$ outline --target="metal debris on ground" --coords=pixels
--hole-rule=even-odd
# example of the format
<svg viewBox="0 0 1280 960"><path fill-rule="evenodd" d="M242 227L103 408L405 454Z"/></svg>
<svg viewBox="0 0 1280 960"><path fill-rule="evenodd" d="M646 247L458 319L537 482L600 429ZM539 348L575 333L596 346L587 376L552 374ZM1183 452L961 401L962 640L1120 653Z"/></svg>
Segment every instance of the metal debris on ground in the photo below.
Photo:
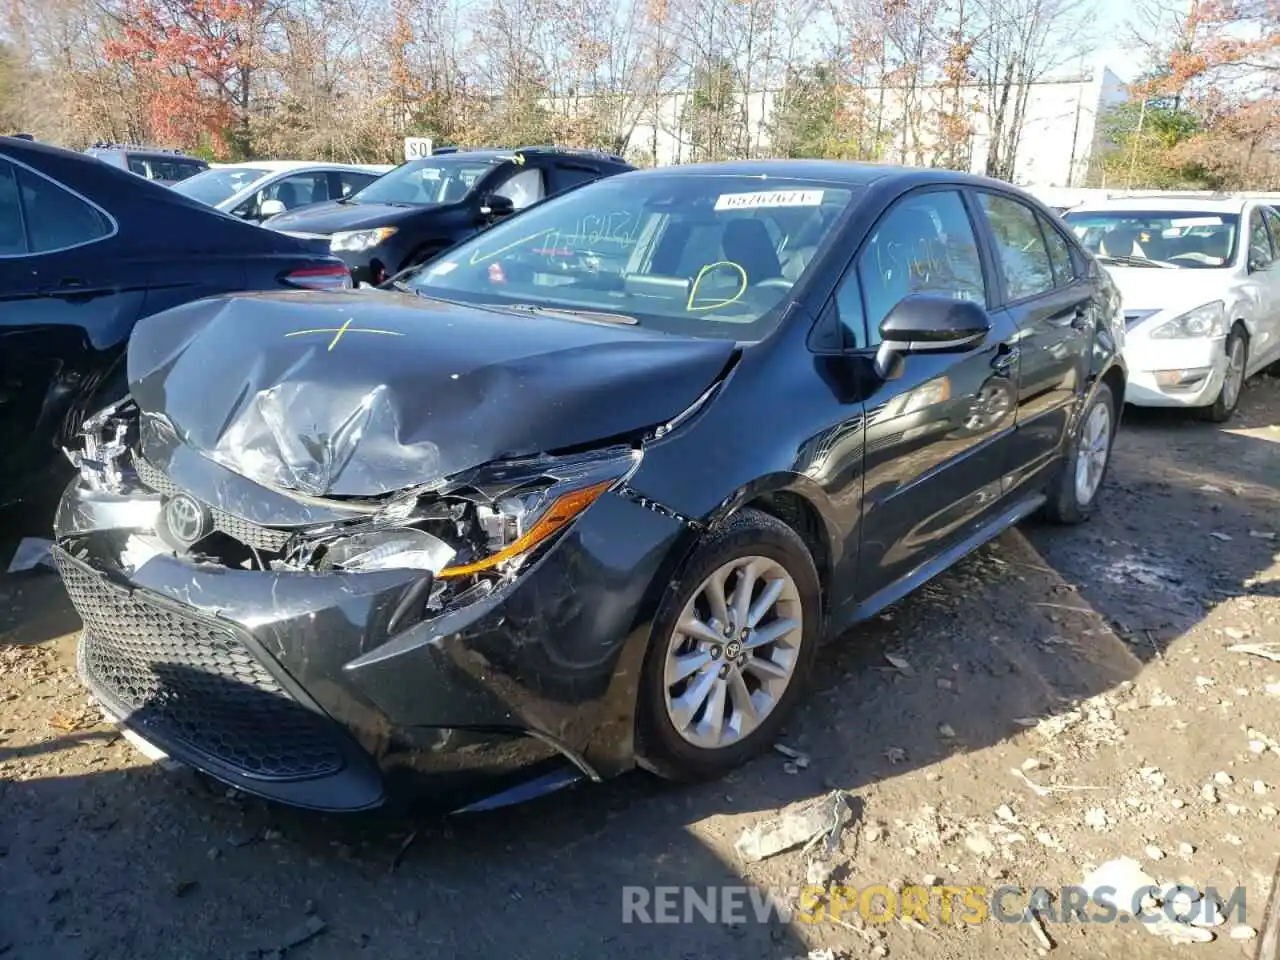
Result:
<svg viewBox="0 0 1280 960"><path fill-rule="evenodd" d="M1049 937L1042 920L1036 911L1028 908L1025 919L1040 947L1045 950L1052 950L1056 945L1053 940Z"/></svg>
<svg viewBox="0 0 1280 960"><path fill-rule="evenodd" d="M55 569L51 554L52 542L48 540L36 538L24 538L19 543L11 560L7 570L9 574L33 570L41 566Z"/></svg>
<svg viewBox="0 0 1280 960"><path fill-rule="evenodd" d="M818 855L820 859L828 857L838 848L842 829L851 817L848 794L840 789L825 795L785 807L777 816L767 819L743 831L735 845L738 854L747 862L756 862L802 845L807 851L821 844L823 849Z"/></svg>
<svg viewBox="0 0 1280 960"><path fill-rule="evenodd" d="M915 677L915 670L905 658L887 653L884 658L904 677Z"/></svg>
<svg viewBox="0 0 1280 960"><path fill-rule="evenodd" d="M1260 643L1256 644L1236 644L1227 648L1229 652L1246 654L1261 657L1276 662L1280 662L1280 644L1274 643Z"/></svg>
<svg viewBox="0 0 1280 960"><path fill-rule="evenodd" d="M1021 770L1017 768L1012 768L1011 773L1027 785L1038 797L1047 798L1055 793L1066 792L1079 792L1099 790L1104 789L1098 786L1084 785L1063 785L1041 786L1033 781Z"/></svg>

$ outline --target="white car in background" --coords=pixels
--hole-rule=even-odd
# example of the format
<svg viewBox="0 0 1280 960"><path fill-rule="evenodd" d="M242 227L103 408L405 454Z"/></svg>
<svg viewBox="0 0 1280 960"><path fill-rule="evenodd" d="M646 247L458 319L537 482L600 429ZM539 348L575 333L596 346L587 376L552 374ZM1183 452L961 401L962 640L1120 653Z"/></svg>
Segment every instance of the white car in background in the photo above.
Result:
<svg viewBox="0 0 1280 960"><path fill-rule="evenodd" d="M1126 328L1125 356L1130 376L1125 400L1137 405L1196 408L1212 421L1223 422L1234 413L1245 379L1280 360L1280 214L1262 200L1154 195L1085 203L1066 212L1063 217L1075 234L1109 271L1121 292Z"/></svg>
<svg viewBox="0 0 1280 960"><path fill-rule="evenodd" d="M239 218L256 222L310 204L340 199L357 192L394 167L387 165L361 165L299 161L250 161L241 163L219 165L174 185L173 189L177 192Z"/></svg>

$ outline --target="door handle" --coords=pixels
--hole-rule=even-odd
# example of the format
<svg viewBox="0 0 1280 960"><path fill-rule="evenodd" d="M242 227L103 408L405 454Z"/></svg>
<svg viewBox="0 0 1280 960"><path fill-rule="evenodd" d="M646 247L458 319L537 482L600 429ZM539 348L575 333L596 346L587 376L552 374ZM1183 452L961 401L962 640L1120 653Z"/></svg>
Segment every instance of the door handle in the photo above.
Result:
<svg viewBox="0 0 1280 960"><path fill-rule="evenodd" d="M65 278L57 283L40 288L38 292L41 296L74 300L85 300L111 292L108 288L91 284L78 278Z"/></svg>
<svg viewBox="0 0 1280 960"><path fill-rule="evenodd" d="M1006 373L1018 360L1020 356L1020 351L1018 347L1002 342L998 347L996 357L991 361L991 365L997 372Z"/></svg>
<svg viewBox="0 0 1280 960"><path fill-rule="evenodd" d="M1073 329L1080 331L1085 330L1088 324L1089 310L1087 305L1078 305L1072 315L1071 325Z"/></svg>

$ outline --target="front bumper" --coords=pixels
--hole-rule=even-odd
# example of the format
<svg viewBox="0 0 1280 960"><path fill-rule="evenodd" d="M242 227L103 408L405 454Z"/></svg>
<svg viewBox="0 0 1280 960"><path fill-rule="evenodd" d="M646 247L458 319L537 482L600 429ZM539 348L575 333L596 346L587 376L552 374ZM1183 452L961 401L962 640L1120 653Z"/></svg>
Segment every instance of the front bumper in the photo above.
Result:
<svg viewBox="0 0 1280 960"><path fill-rule="evenodd" d="M349 267L354 285L365 283L377 286L396 273L409 254L409 250L401 250L395 243L395 236L383 244L358 252L338 251L330 253L343 261Z"/></svg>
<svg viewBox="0 0 1280 960"><path fill-rule="evenodd" d="M387 624L427 575L410 569L348 574L244 570L192 562L162 551L131 568L122 561L122 546L146 541L161 498L145 491L125 496L88 491L77 483L68 489L59 512L55 558L84 627L78 651L82 679L111 714L172 757L249 793L323 811L368 809L403 791L442 810L453 810L569 765L592 779L630 767L637 683L653 611L682 523L615 494L602 497L539 560L484 599L392 633Z"/></svg>
<svg viewBox="0 0 1280 960"><path fill-rule="evenodd" d="M1227 366L1224 337L1215 338L1170 340L1128 339L1125 348L1125 357L1129 367L1129 378L1125 400L1139 406L1168 407L1200 407L1212 405L1221 390ZM1183 380L1182 386L1170 381Z"/></svg>

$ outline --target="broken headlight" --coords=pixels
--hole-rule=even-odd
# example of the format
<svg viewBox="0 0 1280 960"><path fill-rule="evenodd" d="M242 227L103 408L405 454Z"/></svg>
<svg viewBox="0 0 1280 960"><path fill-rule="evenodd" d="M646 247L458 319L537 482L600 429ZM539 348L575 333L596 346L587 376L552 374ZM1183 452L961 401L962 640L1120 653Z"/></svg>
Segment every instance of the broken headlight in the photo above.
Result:
<svg viewBox="0 0 1280 960"><path fill-rule="evenodd" d="M419 569L437 572L452 560L456 553L454 548L439 538L421 530L406 527L375 530L339 540L328 547L320 564L321 569L336 569L355 572L394 569Z"/></svg>
<svg viewBox="0 0 1280 960"><path fill-rule="evenodd" d="M454 535L447 538L457 543L457 554L434 573L438 579L451 579L514 569L537 548L565 528L605 492L625 482L637 470L643 453L629 446L616 446L593 452L566 456L532 458L492 463L455 478L445 489L401 497L386 506L375 519L375 525L392 525L392 529L425 526L444 537L446 527Z"/></svg>

